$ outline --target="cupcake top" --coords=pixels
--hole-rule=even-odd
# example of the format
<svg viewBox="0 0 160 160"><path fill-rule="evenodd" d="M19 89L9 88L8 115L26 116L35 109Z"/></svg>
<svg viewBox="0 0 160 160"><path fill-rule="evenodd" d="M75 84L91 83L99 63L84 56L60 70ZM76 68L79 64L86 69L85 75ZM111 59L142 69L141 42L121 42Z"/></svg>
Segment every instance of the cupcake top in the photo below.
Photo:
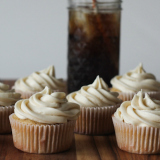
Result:
<svg viewBox="0 0 160 160"><path fill-rule="evenodd" d="M117 104L121 102L121 100L116 97L118 97L118 93L114 92L110 92L107 85L104 81L103 79L98 76L97 77L93 83L87 86L83 86L79 91L75 92L72 93L67 96L68 101L71 102L77 103L81 106L88 107L100 107L113 105Z"/></svg>
<svg viewBox="0 0 160 160"><path fill-rule="evenodd" d="M127 101L123 102L119 108L117 110L114 115L115 117L124 122L127 123L134 125L143 126L149 126L153 127L160 128L160 102L159 100L151 99L147 93L145 93L145 97L143 99L143 93L144 92L140 91L138 93L134 95L134 97L131 101Z"/></svg>
<svg viewBox="0 0 160 160"><path fill-rule="evenodd" d="M16 102L20 99L21 95L19 93L15 93L14 90L9 90L9 85L8 85L1 83L0 84L0 106L9 106L15 104L15 102Z"/></svg>
<svg viewBox="0 0 160 160"><path fill-rule="evenodd" d="M122 76L115 76L111 81L112 87L118 89L119 91L126 92L137 92L143 89L143 91L160 91L160 82L156 81L156 79L154 75L150 73L146 73L141 63L140 65L133 70L132 70L128 72Z"/></svg>
<svg viewBox="0 0 160 160"><path fill-rule="evenodd" d="M67 102L65 93L63 92L55 92L53 93L51 89L50 89L46 86L44 90L33 95L28 99L21 100L16 103L15 106L15 114L18 118L23 119L28 119L36 122L48 124L65 123L68 121L66 120L75 120L78 118L80 110L80 108L78 104Z"/></svg>
<svg viewBox="0 0 160 160"><path fill-rule="evenodd" d="M65 86L64 81L63 83L62 79L56 79L55 77L55 73L54 66L50 66L46 69L42 70L41 71L32 73L30 76L19 79L15 82L14 88L17 90L23 91L26 92L37 92L41 91L47 86L53 90L60 90L64 88Z"/></svg>

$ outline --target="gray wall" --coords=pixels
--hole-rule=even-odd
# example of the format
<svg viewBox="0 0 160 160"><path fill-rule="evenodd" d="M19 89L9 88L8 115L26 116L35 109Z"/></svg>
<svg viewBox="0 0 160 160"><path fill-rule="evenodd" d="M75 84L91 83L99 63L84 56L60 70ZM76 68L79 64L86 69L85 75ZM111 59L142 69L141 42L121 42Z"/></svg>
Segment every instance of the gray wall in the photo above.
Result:
<svg viewBox="0 0 160 160"><path fill-rule="evenodd" d="M55 66L57 77L67 78L66 72L67 60L67 20L68 16L66 6L67 8L67 0L1 0L0 3L0 71L0 79L10 78L19 78L30 74L34 71L44 69L53 63ZM160 43L160 0L123 0L121 43L121 50L120 73L122 74L129 70L134 68L141 62L143 62L145 71L154 73L159 80L160 78Z"/></svg>

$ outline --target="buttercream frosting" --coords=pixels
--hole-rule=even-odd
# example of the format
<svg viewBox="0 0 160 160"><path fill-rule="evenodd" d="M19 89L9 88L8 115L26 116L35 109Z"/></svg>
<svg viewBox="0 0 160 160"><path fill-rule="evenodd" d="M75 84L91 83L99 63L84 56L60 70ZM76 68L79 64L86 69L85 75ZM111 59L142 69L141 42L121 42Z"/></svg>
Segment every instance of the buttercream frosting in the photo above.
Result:
<svg viewBox="0 0 160 160"><path fill-rule="evenodd" d="M112 87L118 89L119 91L126 92L137 92L143 89L143 91L160 91L160 82L157 81L154 75L150 73L146 73L146 72L143 68L142 64L141 64L135 68L135 69L128 72L122 76L115 76L111 81Z"/></svg>
<svg viewBox="0 0 160 160"><path fill-rule="evenodd" d="M36 122L48 124L62 123L66 123L68 119L69 120L76 120L78 117L80 110L80 109L79 105L74 103L68 102L66 98L66 94L63 92L52 92L52 90L46 86L44 90L40 92L38 92L33 95L28 99L21 100L16 103L15 106L15 113L18 118L23 119L28 119Z"/></svg>
<svg viewBox="0 0 160 160"><path fill-rule="evenodd" d="M144 99L143 97L143 93L144 92L140 91L138 93L134 95L134 98L130 101L126 101L122 103L115 113L114 116L120 120L133 125L144 126L149 126L153 127L160 128L160 102L159 100L151 99L149 95L146 92L145 95Z"/></svg>
<svg viewBox="0 0 160 160"><path fill-rule="evenodd" d="M14 90L9 90L9 85L5 85L7 84L0 83L0 106L9 106L15 104L15 102L17 102L20 98L21 95L19 93L15 93Z"/></svg>
<svg viewBox="0 0 160 160"><path fill-rule="evenodd" d="M65 86L65 85L62 79L56 79L55 77L55 73L54 66L50 66L46 69L42 70L41 71L32 73L31 75L17 80L15 83L14 87L17 91L18 90L26 92L37 92L41 91L47 86L53 90L63 90Z"/></svg>
<svg viewBox="0 0 160 160"><path fill-rule="evenodd" d="M114 92L110 92L107 85L104 81L103 79L98 76L97 77L93 83L87 86L83 86L79 91L75 92L72 93L67 96L68 101L71 102L77 103L81 106L88 107L101 107L105 106L114 105L121 102L121 100L116 97L118 97L118 93Z"/></svg>

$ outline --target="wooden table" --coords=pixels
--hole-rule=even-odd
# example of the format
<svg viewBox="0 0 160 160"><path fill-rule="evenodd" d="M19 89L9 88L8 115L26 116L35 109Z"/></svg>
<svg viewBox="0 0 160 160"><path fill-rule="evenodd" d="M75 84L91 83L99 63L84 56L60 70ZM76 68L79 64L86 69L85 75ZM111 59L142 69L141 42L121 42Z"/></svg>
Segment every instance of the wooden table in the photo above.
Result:
<svg viewBox="0 0 160 160"><path fill-rule="evenodd" d="M57 160L160 160L160 155L141 155L128 153L119 149L117 146L116 139L114 134L106 136L90 136L75 134L73 140L73 144L70 150L67 151L62 153L54 154L42 155L25 153L15 148L13 144L12 135L10 134L6 134L8 135L0 135L0 160L52 160L50 159ZM2 82L8 84L11 86L13 85L14 81L4 81Z"/></svg>

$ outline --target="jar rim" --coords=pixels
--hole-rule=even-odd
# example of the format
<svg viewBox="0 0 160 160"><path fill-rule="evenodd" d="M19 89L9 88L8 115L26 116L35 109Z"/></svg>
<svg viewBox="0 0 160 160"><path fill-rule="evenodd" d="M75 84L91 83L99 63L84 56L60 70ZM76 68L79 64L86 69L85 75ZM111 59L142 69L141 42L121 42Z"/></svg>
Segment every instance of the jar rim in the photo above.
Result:
<svg viewBox="0 0 160 160"><path fill-rule="evenodd" d="M101 11L102 10L122 10L121 6L122 0L118 0L120 1L108 2L97 2L97 6L100 8L97 8ZM81 9L84 8L87 10L94 10L94 8L90 6L94 5L93 4L92 2L79 2L78 4L74 3L76 4L70 4L69 8L68 6L67 9L72 10L72 9L81 8ZM104 5L103 7L101 6Z"/></svg>

